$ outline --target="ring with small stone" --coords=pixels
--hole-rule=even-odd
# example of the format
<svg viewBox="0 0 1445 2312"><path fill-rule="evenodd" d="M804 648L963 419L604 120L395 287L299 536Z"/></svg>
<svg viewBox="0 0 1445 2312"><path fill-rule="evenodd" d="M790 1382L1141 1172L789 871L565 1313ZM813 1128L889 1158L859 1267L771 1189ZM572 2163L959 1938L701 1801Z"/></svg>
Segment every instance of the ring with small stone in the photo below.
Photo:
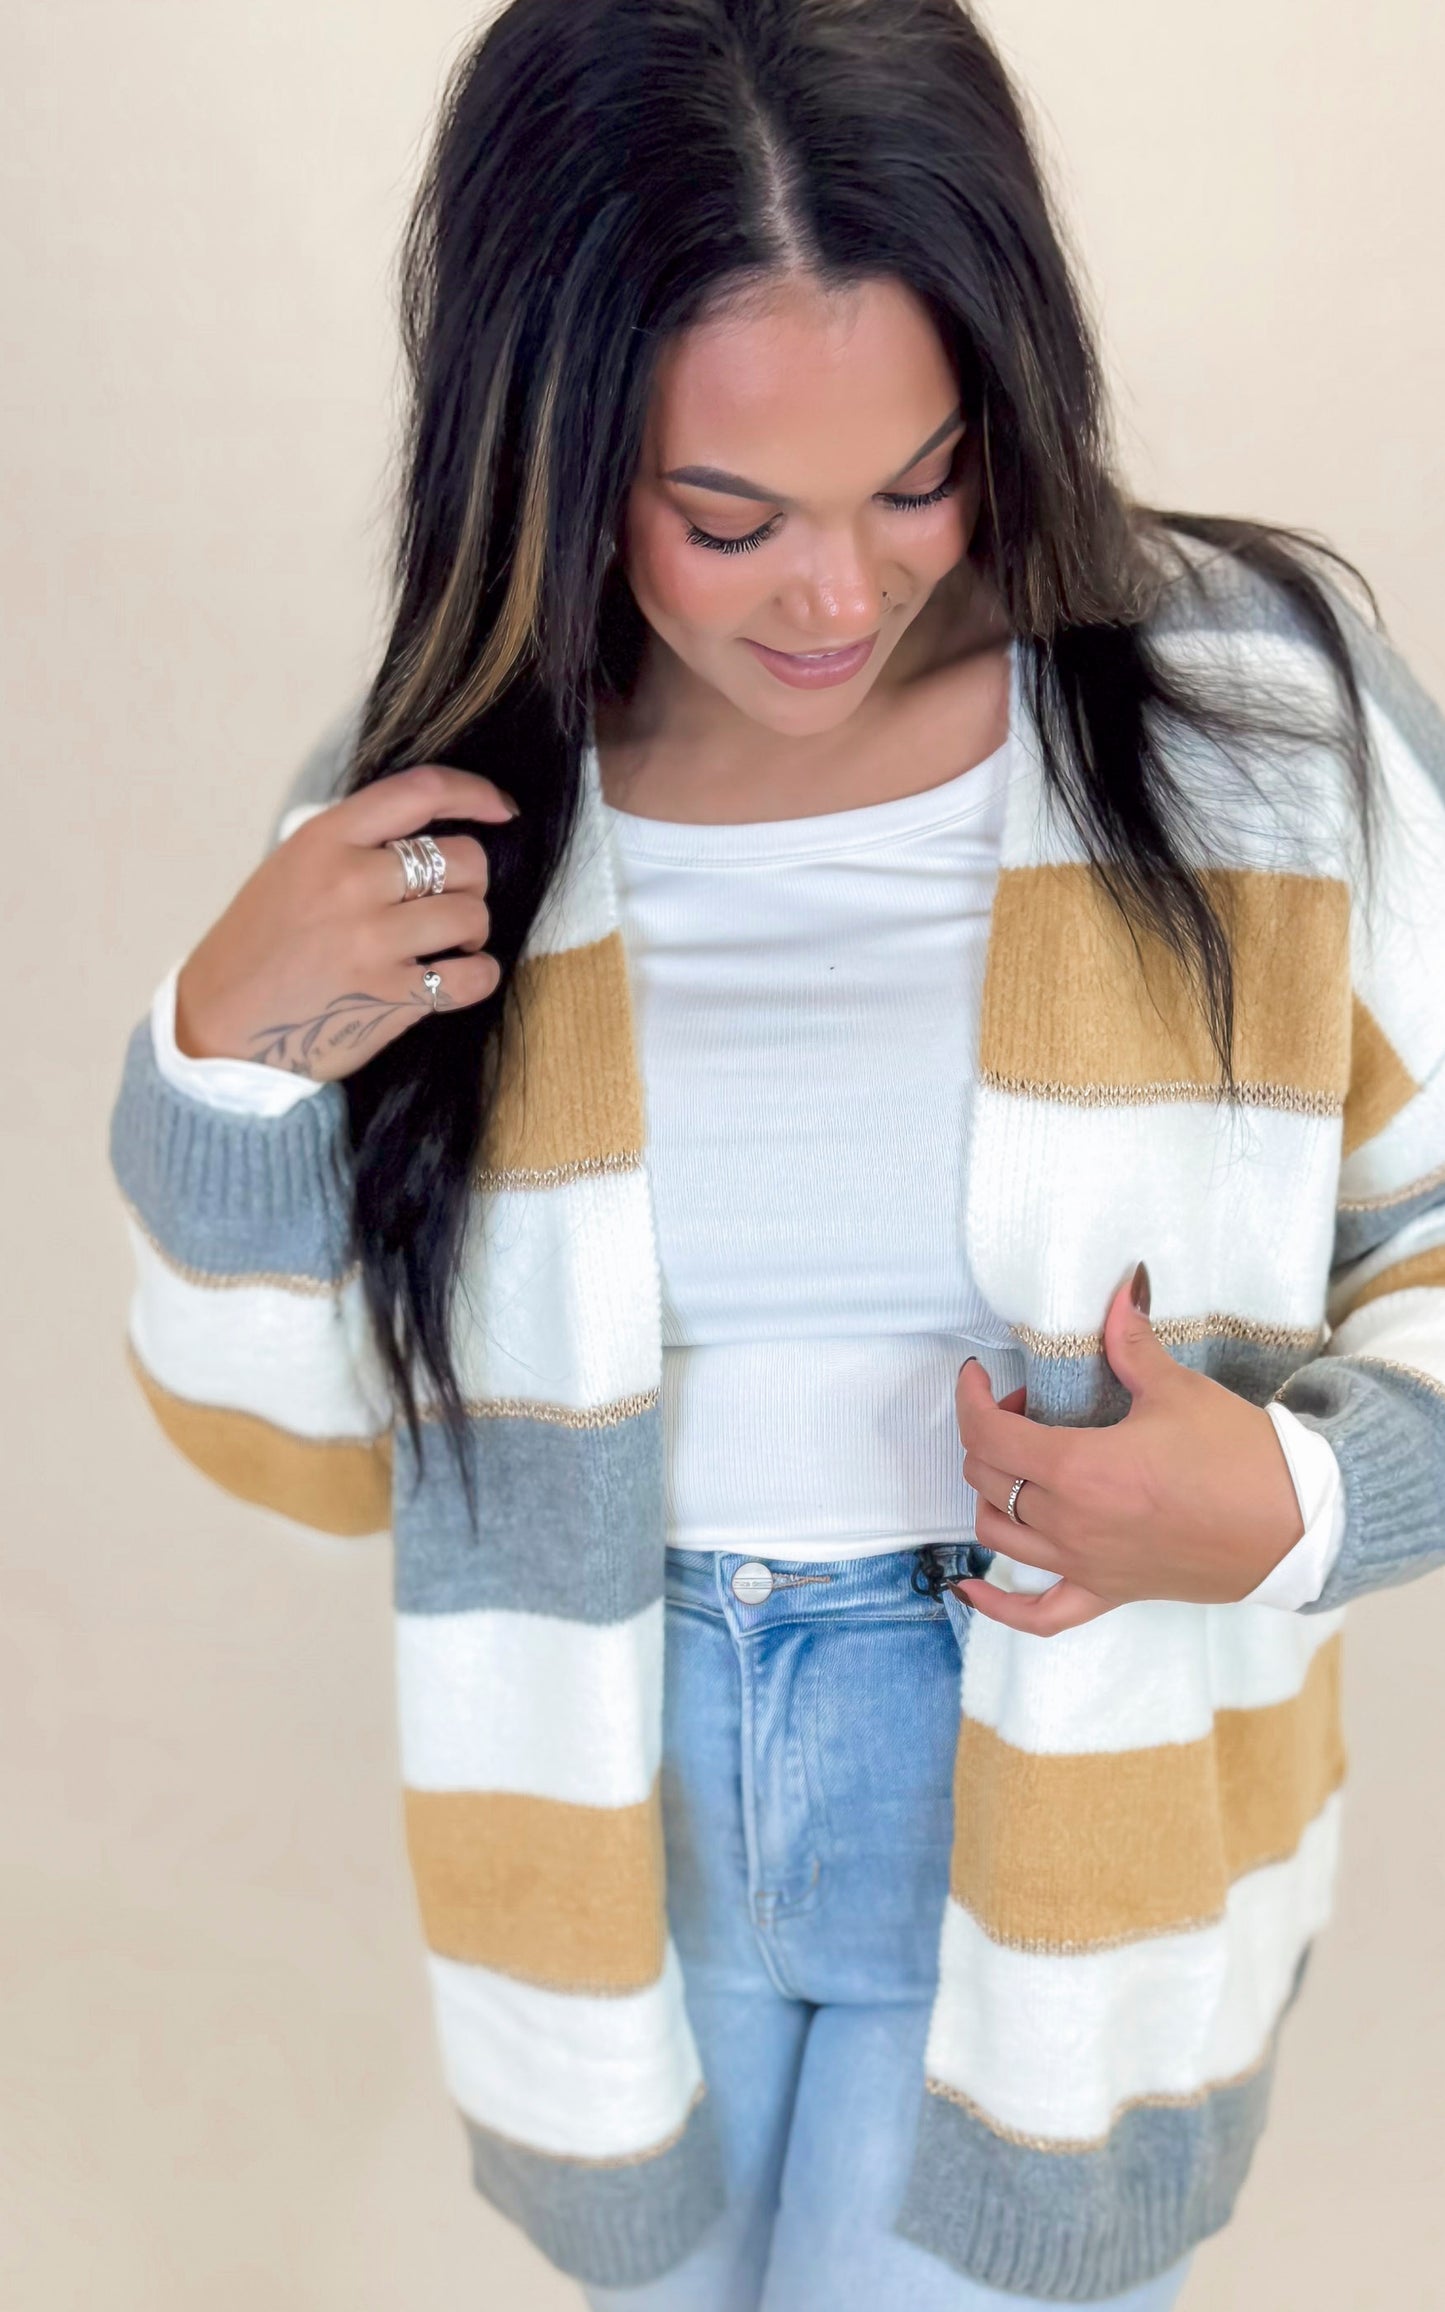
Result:
<svg viewBox="0 0 1445 2312"><path fill-rule="evenodd" d="M1016 1477L1012 1483L1006 1507L1006 1514L1010 1520L1016 1523L1022 1522L1018 1516L1016 1505L1020 1494L1026 1481L1024 1477Z"/></svg>

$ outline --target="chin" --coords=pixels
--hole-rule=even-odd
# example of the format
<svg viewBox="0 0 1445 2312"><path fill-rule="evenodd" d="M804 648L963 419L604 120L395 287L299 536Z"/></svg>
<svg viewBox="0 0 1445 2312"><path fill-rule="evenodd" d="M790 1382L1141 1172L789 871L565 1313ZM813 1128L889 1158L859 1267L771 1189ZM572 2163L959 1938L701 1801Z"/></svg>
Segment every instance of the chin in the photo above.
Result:
<svg viewBox="0 0 1445 2312"><path fill-rule="evenodd" d="M811 736L841 727L871 692L872 683L840 687L833 691L794 693L775 698L735 697L734 703L754 722L780 736Z"/></svg>

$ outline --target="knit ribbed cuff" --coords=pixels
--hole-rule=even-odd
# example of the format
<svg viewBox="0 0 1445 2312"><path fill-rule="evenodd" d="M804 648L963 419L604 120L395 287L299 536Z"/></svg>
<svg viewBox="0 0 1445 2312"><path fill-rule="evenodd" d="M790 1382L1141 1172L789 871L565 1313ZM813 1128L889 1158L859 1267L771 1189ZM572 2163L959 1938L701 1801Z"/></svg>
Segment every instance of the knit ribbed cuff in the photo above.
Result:
<svg viewBox="0 0 1445 2312"><path fill-rule="evenodd" d="M1363 1594L1418 1577L1445 1561L1445 1390L1408 1370L1366 1357L1326 1356L1300 1369L1279 1393L1280 1399L1305 1425L1323 1434L1335 1452L1344 1485L1346 1512L1344 1541L1322 1592L1304 1612L1331 1610Z"/></svg>
<svg viewBox="0 0 1445 2312"><path fill-rule="evenodd" d="M1139 2105L1122 2116L1103 2143L1083 2150L1022 2143L993 2133L979 2115L934 2092L926 2094L908 2193L895 2229L905 2237L987 2288L1060 2303L1086 2303L1115 2298L1173 2269L1201 2240L1228 2223L1267 2115L1273 2068L1273 2049L1267 2061L1244 2079L1222 2086L1192 2105ZM1295 1997L1305 1969L1302 1959L1290 1997Z"/></svg>
<svg viewBox="0 0 1445 2312"><path fill-rule="evenodd" d="M333 1083L278 1118L249 1117L211 1107L166 1082L157 1066L148 1018L132 1034L111 1126L110 1153L117 1181L139 1224L174 1263L218 1279L275 1275L334 1283L349 1266L350 1169L344 1093Z"/></svg>
<svg viewBox="0 0 1445 2312"><path fill-rule="evenodd" d="M475 2186L499 2211L520 2227L555 2267L595 2287L634 2288L660 2277L684 2260L725 2206L721 2160L711 2106L705 2096L694 2108L680 2136L655 2156L611 2164L545 2157L468 2123Z"/></svg>

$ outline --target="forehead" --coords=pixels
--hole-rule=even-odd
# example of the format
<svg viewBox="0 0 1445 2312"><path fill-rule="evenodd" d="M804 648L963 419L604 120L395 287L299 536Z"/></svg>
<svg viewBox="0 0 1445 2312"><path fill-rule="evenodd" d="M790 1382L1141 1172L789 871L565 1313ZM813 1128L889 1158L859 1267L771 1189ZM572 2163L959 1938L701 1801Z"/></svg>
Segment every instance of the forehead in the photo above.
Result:
<svg viewBox="0 0 1445 2312"><path fill-rule="evenodd" d="M650 405L646 459L655 473L688 464L708 464L759 481L797 498L870 489L898 470L948 415L957 401L957 382L939 335L921 301L897 281L869 281L832 291L806 280L788 279L728 301L667 344L660 358Z"/></svg>

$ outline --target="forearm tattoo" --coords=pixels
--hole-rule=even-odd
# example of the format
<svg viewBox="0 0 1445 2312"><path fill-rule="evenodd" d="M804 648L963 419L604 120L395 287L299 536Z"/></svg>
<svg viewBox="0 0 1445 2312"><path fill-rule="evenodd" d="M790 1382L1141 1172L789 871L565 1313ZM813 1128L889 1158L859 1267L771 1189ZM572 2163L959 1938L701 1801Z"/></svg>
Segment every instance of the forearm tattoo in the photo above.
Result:
<svg viewBox="0 0 1445 2312"><path fill-rule="evenodd" d="M258 1031L253 1038L254 1057L263 1064L313 1079L318 1074L318 1064L328 1055L360 1048L400 1012L454 1009L454 1002L442 988L438 993L434 1007L420 994L393 1001L356 990L334 998L322 1012L299 1022L273 1024Z"/></svg>

